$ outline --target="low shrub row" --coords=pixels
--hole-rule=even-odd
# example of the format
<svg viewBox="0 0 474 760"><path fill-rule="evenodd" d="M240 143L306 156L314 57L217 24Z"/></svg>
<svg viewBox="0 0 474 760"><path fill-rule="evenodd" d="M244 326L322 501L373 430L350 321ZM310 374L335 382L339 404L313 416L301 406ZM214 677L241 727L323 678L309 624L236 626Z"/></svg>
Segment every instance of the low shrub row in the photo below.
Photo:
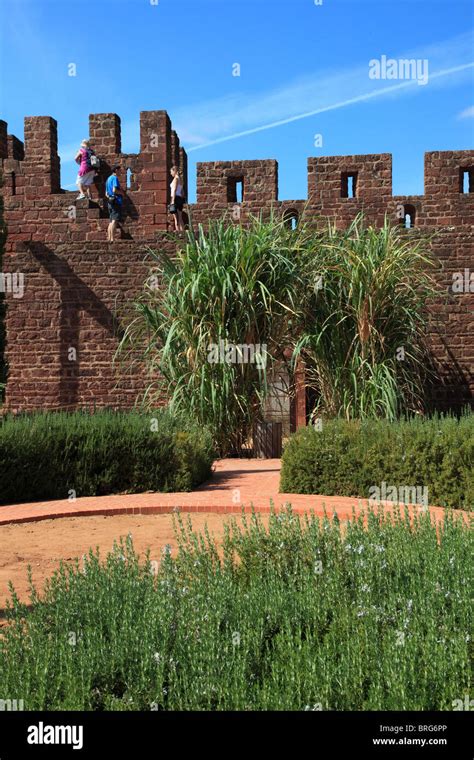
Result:
<svg viewBox="0 0 474 760"><path fill-rule="evenodd" d="M38 413L16 417L8 416L0 420L0 503L4 503L99 495L122 492L167 491L188 491L210 477L213 454L211 437L204 428L198 428L170 416L167 411L159 410L153 413L99 411L92 414L82 412L60 412Z"/></svg>
<svg viewBox="0 0 474 760"><path fill-rule="evenodd" d="M467 413L458 419L451 416L438 416L390 422L383 420L347 421L339 419L322 422L321 429L313 427L301 429L291 438L284 450L280 488L283 493L341 495L397 501L402 504L411 502L468 509L474 507L474 415Z"/></svg>
<svg viewBox="0 0 474 760"><path fill-rule="evenodd" d="M94 551L83 561L62 567L49 582L43 597L32 586L30 611L13 598L7 624L0 631L0 700L22 698L26 710L454 710L472 691L472 607L471 603L473 535L452 511L437 528L423 512L411 524L407 515L370 514L366 526L362 519L349 522L342 531L336 520L297 517L288 512L270 516L269 530L255 514L242 526L235 520L227 529L220 553L209 534L198 537L184 521L180 523L178 556L151 554L146 561L136 556L130 538L120 543L104 563Z"/></svg>

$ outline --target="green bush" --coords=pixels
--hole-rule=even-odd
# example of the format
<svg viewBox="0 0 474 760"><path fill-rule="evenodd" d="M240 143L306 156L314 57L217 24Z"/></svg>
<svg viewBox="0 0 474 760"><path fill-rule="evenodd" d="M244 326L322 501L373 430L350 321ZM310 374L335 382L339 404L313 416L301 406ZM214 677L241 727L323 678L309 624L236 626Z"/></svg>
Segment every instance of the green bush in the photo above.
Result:
<svg viewBox="0 0 474 760"><path fill-rule="evenodd" d="M386 493L391 488L403 489L418 487L421 495L426 487L428 504L456 508L472 509L474 505L474 415L466 413L458 419L450 416L438 416L390 422L383 420L347 421L339 419L323 421L321 430L311 427L301 429L290 440L284 449L280 490L287 493L315 494L352 496L367 499L378 492L369 490L386 483Z"/></svg>
<svg viewBox="0 0 474 760"><path fill-rule="evenodd" d="M119 543L103 563L92 550L84 562L63 566L49 582L41 598L32 584L30 610L14 599L0 638L0 699L23 699L25 710L450 710L472 690L470 659L472 655L472 534L453 512L436 528L424 512L411 525L407 516L370 513L367 528L361 519L349 522L342 532L336 520L295 517L290 510L280 515L271 514L268 531L258 516L248 517L242 528L234 521L225 534L220 554L209 536L195 536L189 523L178 522L180 549L176 559L165 552L160 563L137 559L130 538Z"/></svg>
<svg viewBox="0 0 474 760"><path fill-rule="evenodd" d="M152 413L99 411L93 414L81 412L70 413L60 412L39 413L17 417L7 416L0 421L0 503L10 503L33 500L67 498L73 490L78 497L123 492L164 491L188 491L210 477L213 454L211 439L205 428L199 429L171 416L165 410Z"/></svg>

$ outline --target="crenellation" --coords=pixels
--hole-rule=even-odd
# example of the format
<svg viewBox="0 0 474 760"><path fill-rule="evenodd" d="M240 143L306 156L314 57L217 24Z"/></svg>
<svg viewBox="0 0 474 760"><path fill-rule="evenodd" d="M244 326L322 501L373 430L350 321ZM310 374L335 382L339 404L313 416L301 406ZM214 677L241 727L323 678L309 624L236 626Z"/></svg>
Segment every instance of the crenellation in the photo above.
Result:
<svg viewBox="0 0 474 760"><path fill-rule="evenodd" d="M179 167L180 159L180 141L176 132L173 128L171 131L171 145L170 150L171 154L170 159L171 157L171 165Z"/></svg>
<svg viewBox="0 0 474 760"><path fill-rule="evenodd" d="M13 135L8 135L7 139L8 143L8 158L18 161L23 161L25 157L24 147L24 143L15 136Z"/></svg>
<svg viewBox="0 0 474 760"><path fill-rule="evenodd" d="M438 195L451 196L456 199L459 195L463 195L461 174L465 171L471 172L474 179L474 150L466 150L464 151L440 151L426 152L424 159L424 185L425 195ZM474 193L474 182L470 191Z"/></svg>
<svg viewBox="0 0 474 760"><path fill-rule="evenodd" d="M184 148L180 146L179 153L179 165L180 175L182 179L185 196L187 199L188 193L188 163L187 154Z"/></svg>
<svg viewBox="0 0 474 760"><path fill-rule="evenodd" d="M97 153L100 157L110 164L114 162L116 157L121 153L121 119L117 114L112 113L89 114L89 138Z"/></svg>
<svg viewBox="0 0 474 760"><path fill-rule="evenodd" d="M58 145L57 124L56 120L48 116L42 117L25 117L24 128L24 159L22 163L23 173L25 177L25 198L32 198L53 193L60 193L60 159L57 151Z"/></svg>
<svg viewBox="0 0 474 760"><path fill-rule="evenodd" d="M0 160L8 158L8 135L7 133L8 129L8 125L4 120L0 120Z"/></svg>
<svg viewBox="0 0 474 760"><path fill-rule="evenodd" d="M119 340L114 328L116 310L140 293L147 273L146 248L152 245L173 255L177 244L165 236L173 221L168 211L171 166L177 163L187 197L187 155L165 110L140 113L140 152L122 154L120 116L110 113L89 115L89 137L102 165L91 200L76 201L77 193L61 190L56 121L49 117L26 117L24 142L9 134L6 122L0 120L0 167L3 177L2 192L8 233L3 266L5 272L23 272L26 285L24 297L16 300L7 292L7 360L10 367L5 406L14 411L37 408L69 408L91 404L125 407L133 405L137 392L145 386L145 375L125 376L112 360ZM392 195L392 158L390 154L309 157L307 170L308 198L278 200L278 161L270 159L201 162L197 164L197 200L185 209L193 226L226 216L230 223L245 224L251 216L277 214L292 228L303 221L324 226L329 218L342 230L361 211L368 222L380 227L386 218L404 227L411 223L406 235L428 234L435 257L441 262L437 279L447 295L432 305L431 347L444 375L443 387L435 390L438 406L459 406L474 397L474 324L472 303L474 287L464 293L453 294L451 287L454 274L474 270L474 151L430 151L424 157L425 186L423 195ZM105 242L108 219L104 193L104 182L113 164L118 164L121 185L127 188L121 239L112 246ZM71 345L79 349L79 365L72 367L67 362L67 348ZM301 395L297 398L298 419L304 417Z"/></svg>

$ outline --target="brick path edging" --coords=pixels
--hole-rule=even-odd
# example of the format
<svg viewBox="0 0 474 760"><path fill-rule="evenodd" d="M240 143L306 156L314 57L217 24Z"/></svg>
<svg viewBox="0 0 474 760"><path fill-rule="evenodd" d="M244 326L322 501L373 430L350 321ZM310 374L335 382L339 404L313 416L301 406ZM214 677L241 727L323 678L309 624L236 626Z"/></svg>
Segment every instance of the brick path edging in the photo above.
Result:
<svg viewBox="0 0 474 760"><path fill-rule="evenodd" d="M314 513L319 516L336 514L342 521L375 507L369 501L358 498L319 495L283 494L278 492L281 466L280 460L255 460L227 459L217 461L212 478L193 492L167 493L118 494L96 497L81 497L72 502L64 500L0 506L0 527L6 525L72 517L131 515L161 515L175 512L196 513L238 514L256 512L263 514L270 514L272 501L276 511L280 511L289 502L295 514ZM429 511L436 521L443 520L445 510L440 507L429 507ZM413 516L425 508L411 505L409 509ZM385 502L383 506L390 512L394 510L394 504ZM454 511L467 520L468 514L459 510Z"/></svg>

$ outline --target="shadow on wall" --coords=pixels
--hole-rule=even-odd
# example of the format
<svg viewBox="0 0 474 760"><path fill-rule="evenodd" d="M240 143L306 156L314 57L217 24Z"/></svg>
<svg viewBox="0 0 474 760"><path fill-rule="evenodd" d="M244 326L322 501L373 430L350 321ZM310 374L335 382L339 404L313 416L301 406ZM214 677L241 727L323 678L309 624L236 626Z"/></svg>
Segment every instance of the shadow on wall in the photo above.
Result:
<svg viewBox="0 0 474 760"><path fill-rule="evenodd" d="M474 397L471 390L474 380L473 376L466 367L461 365L450 347L449 338L443 335L439 324L436 329L436 334L443 348L445 355L445 359L436 358L435 354L431 354L431 364L429 368L433 373L432 377L428 377L426 389L427 405L427 411L432 414L436 411L449 412L458 416L467 407L474 409Z"/></svg>
<svg viewBox="0 0 474 760"><path fill-rule="evenodd" d="M439 312L429 309L430 316L427 339L425 400L427 413L444 412L459 415L468 407L474 409L474 397L472 390L474 383L474 377L469 367L469 362L463 362L456 353L456 337L453 342L452 329L444 311ZM439 299L448 310L455 305L451 295L447 294ZM443 290L446 286L444 280L440 285Z"/></svg>
<svg viewBox="0 0 474 760"><path fill-rule="evenodd" d="M123 333L117 318L100 299L95 292L81 280L67 262L42 243L26 243L32 254L58 284L60 289L59 332L59 347L60 369L58 402L61 408L76 407L78 403L79 384L81 376L80 352L78 350L80 335L80 311L86 311L105 329L110 336L121 340ZM77 354L71 361L71 351L75 347Z"/></svg>

